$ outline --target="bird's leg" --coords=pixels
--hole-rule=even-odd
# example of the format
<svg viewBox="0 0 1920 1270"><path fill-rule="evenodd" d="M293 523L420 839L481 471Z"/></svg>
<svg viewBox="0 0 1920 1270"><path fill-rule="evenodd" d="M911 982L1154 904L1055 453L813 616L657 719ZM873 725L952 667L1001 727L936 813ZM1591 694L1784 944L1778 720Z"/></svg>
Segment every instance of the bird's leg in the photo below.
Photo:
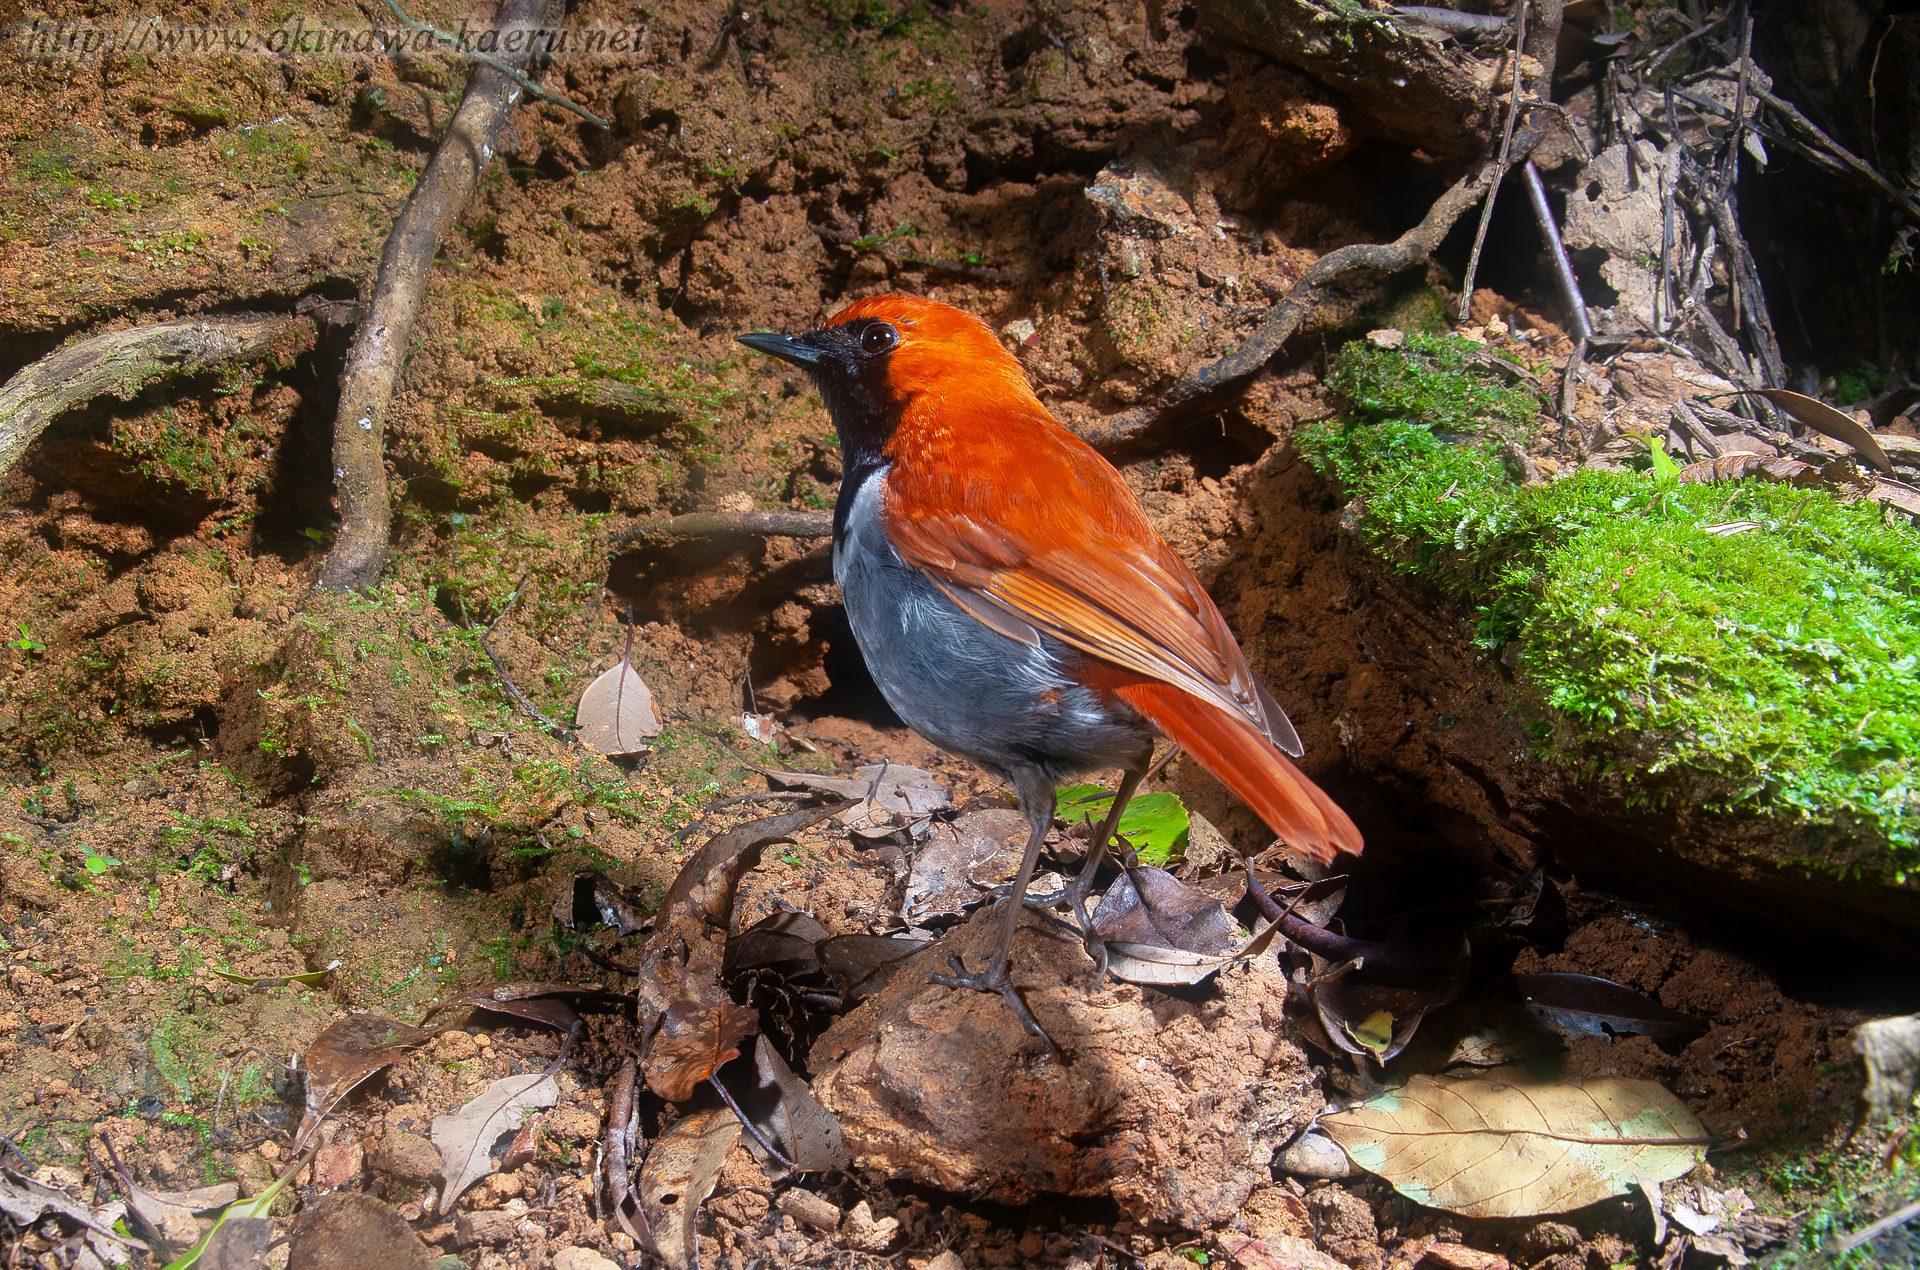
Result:
<svg viewBox="0 0 1920 1270"><path fill-rule="evenodd" d="M1012 984L1008 968L1011 947L1025 906L1024 897L1053 819L1055 800L1053 785L1042 771L1015 772L1013 781L1030 824L1030 839L1007 901L1003 928L986 972L968 974L959 955L950 958L953 975L931 974L929 979L947 986L1000 993L1030 1034L1042 1038L1058 1052L1058 1047L1049 1037Z"/></svg>
<svg viewBox="0 0 1920 1270"><path fill-rule="evenodd" d="M1108 967L1105 943L1096 936L1086 903L1106 853L1106 845L1113 836L1125 808L1145 777L1144 768L1126 772L1110 809L1094 836L1079 875L1061 897L1059 903L1069 908L1080 921L1086 950L1098 962L1102 980Z"/></svg>

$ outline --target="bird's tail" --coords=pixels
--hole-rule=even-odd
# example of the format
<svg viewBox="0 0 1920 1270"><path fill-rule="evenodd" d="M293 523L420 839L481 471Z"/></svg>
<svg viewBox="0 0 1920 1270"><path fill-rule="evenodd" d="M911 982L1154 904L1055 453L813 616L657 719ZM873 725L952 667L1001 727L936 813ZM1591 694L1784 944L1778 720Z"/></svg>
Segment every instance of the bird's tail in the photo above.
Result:
<svg viewBox="0 0 1920 1270"><path fill-rule="evenodd" d="M1237 794L1291 847L1324 864L1342 852L1359 855L1364 841L1349 817L1268 740L1253 727L1171 685L1143 679L1113 686L1113 691L1148 718Z"/></svg>

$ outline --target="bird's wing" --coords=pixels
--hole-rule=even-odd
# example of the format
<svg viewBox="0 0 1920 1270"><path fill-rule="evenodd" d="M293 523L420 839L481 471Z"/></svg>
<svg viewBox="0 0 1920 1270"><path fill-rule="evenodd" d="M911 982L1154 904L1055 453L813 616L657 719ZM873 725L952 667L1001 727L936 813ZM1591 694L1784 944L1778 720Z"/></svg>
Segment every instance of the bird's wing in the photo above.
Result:
<svg viewBox="0 0 1920 1270"><path fill-rule="evenodd" d="M1057 425L1023 432L1013 456L990 428L981 433L994 447L979 455L953 455L954 436L945 436L941 462L897 462L887 479L887 534L905 559L934 578L949 595L982 622L1018 639L1044 632L1090 655L1190 694L1243 721L1296 757L1302 750L1292 724L1256 681L1229 626L1192 573L1153 529L1117 472L1085 444ZM991 463L993 481L973 479Z"/></svg>

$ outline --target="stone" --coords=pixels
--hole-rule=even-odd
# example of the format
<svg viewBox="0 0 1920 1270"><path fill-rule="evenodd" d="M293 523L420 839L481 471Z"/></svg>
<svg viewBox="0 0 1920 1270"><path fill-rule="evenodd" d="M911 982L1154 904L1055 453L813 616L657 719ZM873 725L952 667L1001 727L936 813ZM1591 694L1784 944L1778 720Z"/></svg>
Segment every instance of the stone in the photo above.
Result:
<svg viewBox="0 0 1920 1270"><path fill-rule="evenodd" d="M495 1245L507 1242L512 1237L515 1221L512 1214L496 1210L485 1210L460 1214L454 1222L459 1247L468 1248L483 1244Z"/></svg>
<svg viewBox="0 0 1920 1270"><path fill-rule="evenodd" d="M592 1249L576 1246L572 1246L560 1250L554 1254L552 1262L553 1270L620 1270L619 1263Z"/></svg>
<svg viewBox="0 0 1920 1270"><path fill-rule="evenodd" d="M1090 963L1077 938L1028 917L1015 941L1011 970L1033 1012L1073 1060L1065 1065L1038 1038L1029 1038L1002 998L933 984L920 974L904 974L832 1027L812 1048L815 1096L836 1116L859 1166L1001 1204L1024 1205L1040 1194L1112 1195L1128 1217L1202 1229L1229 1223L1256 1186L1270 1183L1273 1154L1323 1106L1304 1052L1288 1038L1282 1009L1288 986L1269 955L1217 975L1220 998L1202 1006L1118 981L1093 987ZM919 956L931 968L959 953L969 966L986 965L999 929L999 914L986 910Z"/></svg>
<svg viewBox="0 0 1920 1270"><path fill-rule="evenodd" d="M443 1174L444 1164L438 1151L428 1139L410 1132L390 1132L375 1153L375 1168L399 1180L420 1184L437 1180Z"/></svg>
<svg viewBox="0 0 1920 1270"><path fill-rule="evenodd" d="M779 1211L821 1231L830 1233L838 1230L842 1215L838 1207L809 1191L795 1189L780 1193L775 1202Z"/></svg>

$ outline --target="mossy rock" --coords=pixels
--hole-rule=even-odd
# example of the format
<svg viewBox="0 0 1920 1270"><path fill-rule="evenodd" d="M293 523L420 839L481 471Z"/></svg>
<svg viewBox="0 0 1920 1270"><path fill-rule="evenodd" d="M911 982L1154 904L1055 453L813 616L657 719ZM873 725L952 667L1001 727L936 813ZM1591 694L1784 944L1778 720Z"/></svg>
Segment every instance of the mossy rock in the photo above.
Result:
<svg viewBox="0 0 1920 1270"><path fill-rule="evenodd" d="M1920 531L1871 504L1850 504L1824 490L1757 482L1682 484L1666 456L1650 452L1647 472L1587 470L1527 485L1510 455L1528 443L1532 409L1528 388L1505 383L1464 341L1413 336L1398 350L1356 342L1341 354L1330 382L1353 403L1349 416L1303 432L1301 450L1351 500L1341 521L1348 572L1370 593L1371 621L1424 666L1410 670L1450 700L1428 724L1428 741L1485 793L1485 810L1517 848L1530 843L1616 888L1678 890L1725 912L1793 919L1905 952L1920 951L1920 642Z"/></svg>

